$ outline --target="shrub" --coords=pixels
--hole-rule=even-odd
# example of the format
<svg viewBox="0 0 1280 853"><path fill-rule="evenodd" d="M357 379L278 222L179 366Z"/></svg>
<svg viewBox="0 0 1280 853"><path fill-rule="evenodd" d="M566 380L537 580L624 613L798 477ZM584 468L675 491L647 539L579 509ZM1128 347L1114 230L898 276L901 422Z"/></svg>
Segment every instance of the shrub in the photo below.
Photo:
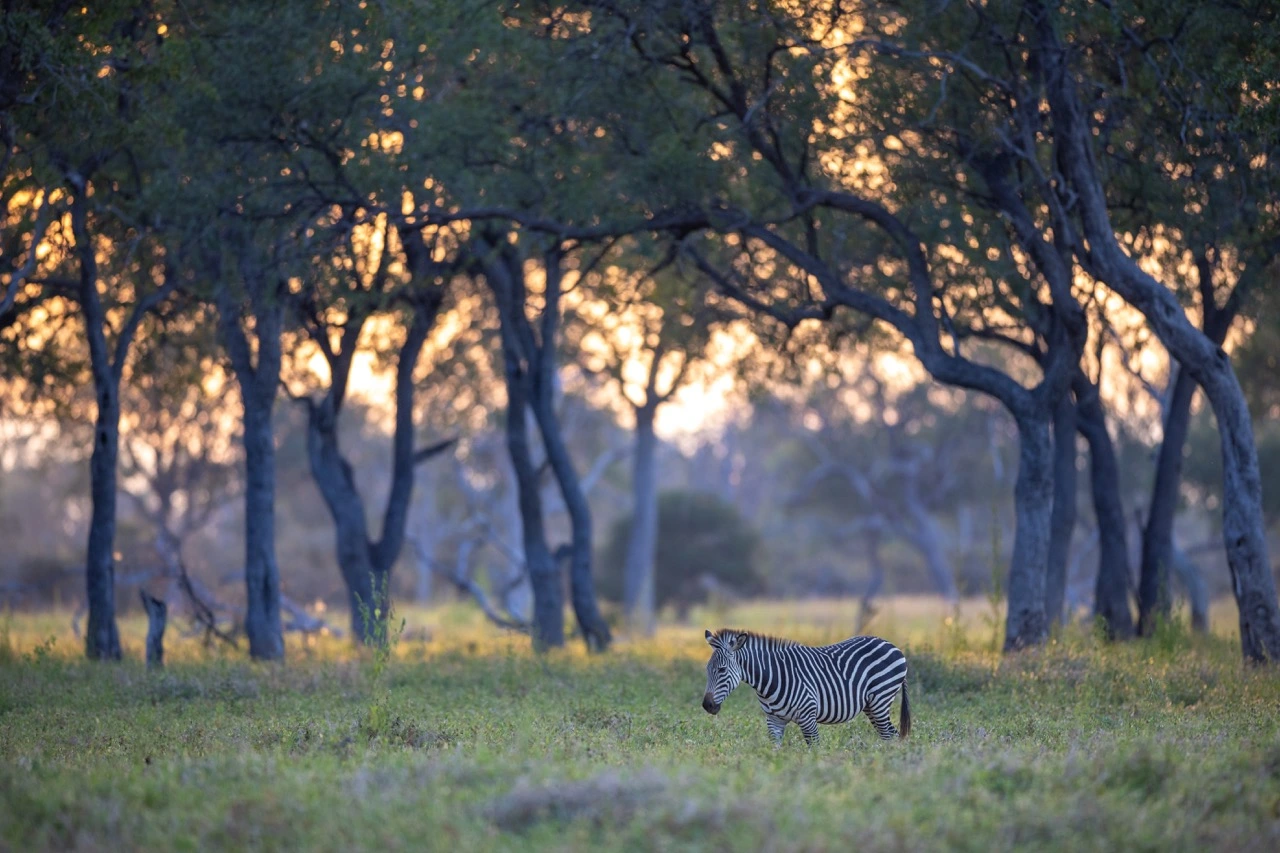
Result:
<svg viewBox="0 0 1280 853"><path fill-rule="evenodd" d="M655 578L655 605L660 608L671 603L681 610L706 598L709 588L722 587L734 593L745 594L758 590L760 582L757 566L760 549L760 536L734 505L710 493L687 491L668 491L659 496ZM623 593L623 576L633 523L632 516L627 516L614 523L598 560L600 595L619 602Z"/></svg>

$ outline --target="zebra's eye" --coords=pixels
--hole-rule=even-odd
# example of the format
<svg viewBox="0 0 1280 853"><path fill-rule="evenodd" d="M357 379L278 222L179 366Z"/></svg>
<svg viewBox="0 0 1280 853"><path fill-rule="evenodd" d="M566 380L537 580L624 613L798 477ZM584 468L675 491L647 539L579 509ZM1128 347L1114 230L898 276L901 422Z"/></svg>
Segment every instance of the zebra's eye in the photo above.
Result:
<svg viewBox="0 0 1280 853"><path fill-rule="evenodd" d="M726 672L728 667L723 665L718 668L718 672L722 674Z"/></svg>

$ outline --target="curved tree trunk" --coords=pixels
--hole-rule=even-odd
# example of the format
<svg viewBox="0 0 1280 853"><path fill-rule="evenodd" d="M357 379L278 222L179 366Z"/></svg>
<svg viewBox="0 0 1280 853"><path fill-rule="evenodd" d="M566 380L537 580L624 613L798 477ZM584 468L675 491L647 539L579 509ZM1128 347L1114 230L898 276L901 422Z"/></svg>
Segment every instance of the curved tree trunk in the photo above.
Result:
<svg viewBox="0 0 1280 853"><path fill-rule="evenodd" d="M375 591L380 595L386 592L387 573L372 560L373 546L369 539L363 499L355 484L351 466L342 456L338 445L337 420L331 396L310 406L308 412L307 450L312 476L333 519L336 539L336 556L347 592L353 636L362 642L369 642L376 632L375 608L381 605L381 598L375 600Z"/></svg>
<svg viewBox="0 0 1280 853"><path fill-rule="evenodd" d="M1105 422L1105 415L1099 401L1097 388L1078 375L1075 384L1079 430L1089 444L1091 486L1099 539L1099 561L1095 591L1094 615L1101 620L1108 638L1119 640L1130 639L1135 632L1129 599L1130 569L1123 504L1121 499L1119 471L1112 441Z"/></svg>
<svg viewBox="0 0 1280 853"><path fill-rule="evenodd" d="M563 599L560 569L547 544L538 478L530 447L524 384L518 375L513 375L509 364L507 378L508 400L506 432L508 450L517 482L524 554L534 598L533 619L533 640L536 649L564 646Z"/></svg>
<svg viewBox="0 0 1280 853"><path fill-rule="evenodd" d="M1163 434L1157 461L1149 512L1143 532L1139 596L1139 633L1149 634L1157 617L1168 617L1171 611L1170 568L1183 577L1192 606L1193 627L1207 629L1207 592L1195 564L1178 556L1173 541L1173 528L1179 496L1183 453L1189 430L1192 403L1197 385L1188 372L1180 367L1164 415ZM1238 312L1245 284L1239 283L1223 308L1217 307L1212 280L1212 265L1206 252L1196 257L1205 336L1215 345L1221 345Z"/></svg>
<svg viewBox="0 0 1280 853"><path fill-rule="evenodd" d="M1039 420L1024 416L1017 419L1020 445L1018 473L1015 488L1016 525L1013 556L1009 574L1008 607L1004 647L1006 651L1042 644L1048 636L1048 623L1044 609L1045 575L1048 560L1053 500L1053 451L1049 418Z"/></svg>
<svg viewBox="0 0 1280 853"><path fill-rule="evenodd" d="M500 240L477 237L476 242L484 273L498 305L507 401L506 442L516 480L524 556L534 600L532 638L536 650L564 646L563 593L560 568L547 543L539 480L530 444L528 416L539 352L525 313L525 291L520 261L507 255Z"/></svg>
<svg viewBox="0 0 1280 853"><path fill-rule="evenodd" d="M413 373L443 297L440 291L427 291L428 296L417 305L397 361L391 485L386 502L381 539L375 542L369 536L365 503L355 482L351 466L340 451L338 417L343 402L353 356L365 315L349 316L339 351L324 350L330 366L331 382L327 395L318 404L306 399L308 414L307 446L311 472L334 521L337 559L348 595L353 636L364 644L386 640L385 626L390 614L389 602L391 573L403 547L416 463L449 446L449 441L415 453L413 446ZM317 330L317 335L328 335L327 330Z"/></svg>
<svg viewBox="0 0 1280 853"><path fill-rule="evenodd" d="M1089 271L1144 315L1161 342L1205 392L1217 419L1221 442L1223 477L1223 536L1238 610L1242 655L1252 662L1280 662L1280 606L1268 553L1262 504L1261 475L1248 405L1226 352L1191 324L1173 292L1147 273L1119 246L1110 219L1107 200L1094 157L1092 132L1067 62L1067 52L1056 30L1061 18L1040 2L1032 5L1040 40L1039 60L1044 73L1058 154L1074 193L1073 204L1079 211L1089 252L1079 258Z"/></svg>
<svg viewBox="0 0 1280 853"><path fill-rule="evenodd" d="M554 406L552 388L544 372L543 381L537 383L533 408L549 462L559 485L571 521L570 586L573 609L587 647L593 651L605 650L611 641L611 632L598 607L591 573L592 551L592 521L590 507L562 434ZM546 362L552 361L553 355L544 349L541 358ZM556 310L549 305L546 310Z"/></svg>
<svg viewBox="0 0 1280 853"><path fill-rule="evenodd" d="M633 464L633 485L634 499L633 518L624 571L624 607L628 621L634 631L649 635L654 632L655 602L655 565L658 528L658 502L656 462L657 440L654 426L656 405L636 406L636 440Z"/></svg>
<svg viewBox="0 0 1280 853"><path fill-rule="evenodd" d="M1067 567L1077 514L1077 488L1076 407L1069 393L1063 393L1054 405L1053 420L1054 455L1053 460L1054 491L1045 597L1046 614L1051 626L1061 625L1063 617Z"/></svg>

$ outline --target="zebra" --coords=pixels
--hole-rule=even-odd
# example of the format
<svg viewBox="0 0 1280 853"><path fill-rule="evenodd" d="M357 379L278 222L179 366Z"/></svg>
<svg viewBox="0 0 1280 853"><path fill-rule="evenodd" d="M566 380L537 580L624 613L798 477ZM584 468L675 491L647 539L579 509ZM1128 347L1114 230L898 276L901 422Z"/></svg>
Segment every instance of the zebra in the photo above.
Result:
<svg viewBox="0 0 1280 853"><path fill-rule="evenodd" d="M818 725L849 722L860 712L865 713L882 739L909 737L911 721L906 685L907 666L904 654L894 645L878 637L860 636L822 647L811 647L792 641L734 629L723 629L718 632L706 631L705 637L713 652L707 666L707 685L701 706L715 716L728 696L743 680L755 689L775 747L781 745L787 723L797 723L808 745L818 742ZM900 733L892 724L889 713L892 701L901 689Z"/></svg>

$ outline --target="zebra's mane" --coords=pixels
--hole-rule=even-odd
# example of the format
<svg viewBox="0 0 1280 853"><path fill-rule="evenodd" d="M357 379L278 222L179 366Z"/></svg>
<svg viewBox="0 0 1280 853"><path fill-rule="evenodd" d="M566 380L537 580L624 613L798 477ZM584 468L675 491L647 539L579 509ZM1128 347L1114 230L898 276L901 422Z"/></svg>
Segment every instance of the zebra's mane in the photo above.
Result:
<svg viewBox="0 0 1280 853"><path fill-rule="evenodd" d="M717 632L717 636L727 632L739 635L762 642L767 648L781 648L799 646L804 645L798 641L753 631L741 629L726 628Z"/></svg>

